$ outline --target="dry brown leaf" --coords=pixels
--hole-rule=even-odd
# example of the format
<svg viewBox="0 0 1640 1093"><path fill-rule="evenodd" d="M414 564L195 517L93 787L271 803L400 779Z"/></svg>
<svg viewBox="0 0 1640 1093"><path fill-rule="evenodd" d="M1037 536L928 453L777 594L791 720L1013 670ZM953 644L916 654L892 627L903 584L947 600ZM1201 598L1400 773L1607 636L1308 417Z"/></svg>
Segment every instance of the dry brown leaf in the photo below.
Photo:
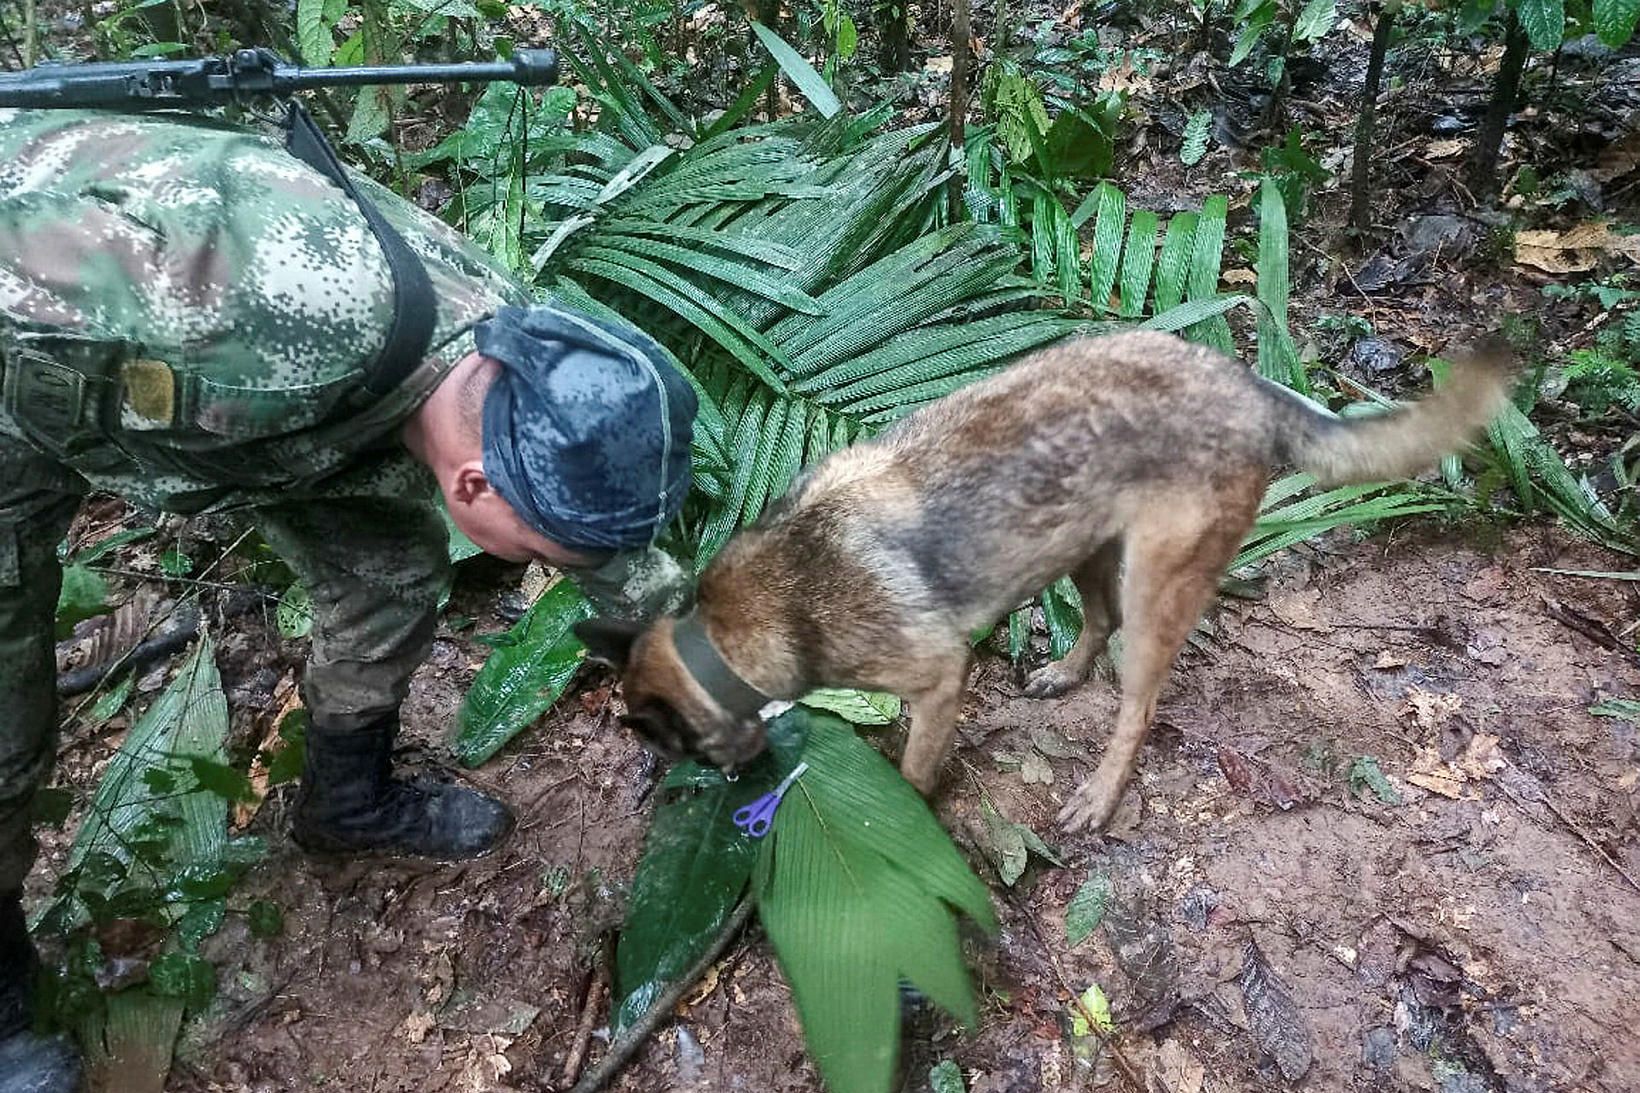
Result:
<svg viewBox="0 0 1640 1093"><path fill-rule="evenodd" d="M716 989L719 983L721 974L721 964L714 964L707 971L693 992L686 997L680 1005L680 1009L685 1016L689 1010L698 1005L711 995Z"/></svg>
<svg viewBox="0 0 1640 1093"><path fill-rule="evenodd" d="M414 1045L419 1045L423 1043L426 1037L436 1023L431 1013L427 1012L412 1012L405 1020L401 1027L403 1035L408 1042Z"/></svg>
<svg viewBox="0 0 1640 1093"><path fill-rule="evenodd" d="M1257 285L1257 275L1255 271L1249 268L1236 268L1225 271L1221 280L1228 284Z"/></svg>
<svg viewBox="0 0 1640 1093"><path fill-rule="evenodd" d="M954 63L952 55L931 57L926 61L924 67L925 71L941 74L950 74Z"/></svg>
<svg viewBox="0 0 1640 1093"><path fill-rule="evenodd" d="M1583 272L1593 269L1606 257L1616 255L1640 263L1640 235L1617 235L1612 232L1608 223L1601 221L1588 221L1565 232L1549 230L1522 231L1516 234L1515 264L1530 266L1551 273Z"/></svg>
<svg viewBox="0 0 1640 1093"><path fill-rule="evenodd" d="M1407 690L1407 699L1401 711L1404 715L1410 713L1421 728L1432 729L1450 719L1462 706L1462 698L1454 694L1438 694L1411 685Z"/></svg>
<svg viewBox="0 0 1640 1093"><path fill-rule="evenodd" d="M1409 663L1406 659L1387 650L1381 650L1373 666L1376 670L1389 670L1404 667Z"/></svg>
<svg viewBox="0 0 1640 1093"><path fill-rule="evenodd" d="M1628 132L1621 139L1611 142L1603 151L1595 168L1588 173L1596 182L1607 183L1626 176L1640 166L1640 116L1636 116Z"/></svg>
<svg viewBox="0 0 1640 1093"><path fill-rule="evenodd" d="M1149 90L1152 82L1150 77L1136 72L1131 54L1125 54L1121 64L1107 69L1102 75L1099 82L1099 91L1125 92L1135 96L1141 95Z"/></svg>
<svg viewBox="0 0 1640 1093"><path fill-rule="evenodd" d="M1158 1093L1201 1093L1205 1079L1205 1066L1175 1040L1169 1038L1162 1045L1158 1053L1155 1066L1149 1074L1151 1088Z"/></svg>
<svg viewBox="0 0 1640 1093"><path fill-rule="evenodd" d="M234 831L244 830L254 820L268 793L269 770L263 759L264 753L271 759L289 744L279 735L278 728L284 717L292 710L302 705L293 672L287 672L273 691L273 701L278 704L268 724L248 773L249 780L256 795L255 801L235 802L230 823Z"/></svg>
<svg viewBox="0 0 1640 1093"><path fill-rule="evenodd" d="M1425 159L1439 159L1448 158L1462 154L1468 148L1468 141L1458 138L1432 141L1425 149Z"/></svg>

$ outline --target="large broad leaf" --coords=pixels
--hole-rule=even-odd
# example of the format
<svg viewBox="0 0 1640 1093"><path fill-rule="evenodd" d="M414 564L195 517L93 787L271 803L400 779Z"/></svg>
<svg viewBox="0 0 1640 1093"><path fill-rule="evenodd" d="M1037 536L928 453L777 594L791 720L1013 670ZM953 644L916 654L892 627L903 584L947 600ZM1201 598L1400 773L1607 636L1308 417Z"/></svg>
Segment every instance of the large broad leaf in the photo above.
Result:
<svg viewBox="0 0 1640 1093"><path fill-rule="evenodd" d="M1289 272L1288 255L1288 228L1285 204L1279 189L1273 181L1266 179L1261 186L1259 209L1259 253L1257 271L1257 293L1262 305L1258 320L1258 371L1267 378L1304 392L1308 386L1300 360L1288 333Z"/></svg>
<svg viewBox="0 0 1640 1093"><path fill-rule="evenodd" d="M781 68L823 117L830 118L841 109L841 103L818 71L774 31L754 20L751 24L753 30Z"/></svg>
<svg viewBox="0 0 1640 1093"><path fill-rule="evenodd" d="M921 797L841 720L801 710L811 723L804 758L811 768L788 792L763 848L755 877L759 914L792 989L809 1048L831 1090L849 1093L885 1093L891 1086L899 1040L898 981L908 979L970 1028L977 1022L976 1011L957 936L955 911L961 911L992 931L997 923L988 896Z"/></svg>
<svg viewBox="0 0 1640 1093"><path fill-rule="evenodd" d="M593 607L571 580L560 579L545 591L511 630L495 642L496 648L485 663L463 701L457 716L457 733L452 748L459 761L470 767L482 764L524 728L552 706L582 664L585 649L571 631L573 624L592 615Z"/></svg>
<svg viewBox="0 0 1640 1093"><path fill-rule="evenodd" d="M659 995L702 956L733 912L757 859L760 844L732 823L734 812L770 790L795 766L806 739L806 720L788 714L768 725L770 750L743 771L736 782L728 783L719 772L693 763L682 763L669 774L662 791L671 793L656 810L642 858L638 864L617 949L616 998L612 1019L616 1035L638 1020Z"/></svg>
<svg viewBox="0 0 1640 1093"><path fill-rule="evenodd" d="M1564 0L1518 0L1516 7L1518 17L1533 47L1546 52L1554 50L1561 44L1565 31L1565 17Z"/></svg>
<svg viewBox="0 0 1640 1093"><path fill-rule="evenodd" d="M1616 49L1626 44L1632 36L1637 22L1640 18L1640 0L1593 0L1593 23L1600 40L1609 47Z"/></svg>

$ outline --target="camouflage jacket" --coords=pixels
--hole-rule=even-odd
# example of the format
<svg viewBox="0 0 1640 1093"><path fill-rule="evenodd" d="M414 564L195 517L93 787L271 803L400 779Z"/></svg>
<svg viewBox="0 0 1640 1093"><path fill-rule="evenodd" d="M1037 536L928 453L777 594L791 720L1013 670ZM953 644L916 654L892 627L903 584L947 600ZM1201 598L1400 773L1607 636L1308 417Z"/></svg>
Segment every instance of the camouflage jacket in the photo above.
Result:
<svg viewBox="0 0 1640 1093"><path fill-rule="evenodd" d="M403 496L432 487L430 477L398 443L398 427L472 346L471 327L504 303L528 304L528 295L481 251L434 217L356 174L357 183L424 261L438 302L436 329L426 361L395 392L370 406L358 401L363 373L385 341L391 316L391 279L381 250L355 203L321 175L286 152L277 137L195 116L0 110L0 357L5 370L0 432L23 438L83 475L91 485L156 509L192 514L307 496Z"/></svg>

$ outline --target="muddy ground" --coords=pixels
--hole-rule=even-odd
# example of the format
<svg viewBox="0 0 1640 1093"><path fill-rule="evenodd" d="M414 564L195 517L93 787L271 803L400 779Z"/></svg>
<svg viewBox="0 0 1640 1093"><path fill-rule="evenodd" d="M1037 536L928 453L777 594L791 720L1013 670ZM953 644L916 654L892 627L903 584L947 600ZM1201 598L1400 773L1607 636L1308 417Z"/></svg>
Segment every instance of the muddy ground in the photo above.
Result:
<svg viewBox="0 0 1640 1093"><path fill-rule="evenodd" d="M993 891L1005 926L994 943L975 937L970 952L983 1007L978 1034L959 1035L939 1016L915 1011L908 1024L906 1089L925 1090L929 1065L955 1058L976 1093L1095 1088L1234 1091L1287 1087L1276 1060L1284 1030L1251 1031L1240 976L1252 941L1310 1033L1314 1055L1298 1089L1617 1090L1640 1089L1640 1043L1632 1033L1640 981L1640 893L1621 875L1640 876L1640 726L1587 712L1592 703L1640 692L1637 663L1567 626L1633 625L1635 585L1541 571L1618 569L1610 556L1547 528L1519 530L1480 546L1476 529L1424 528L1358 541L1339 536L1272 561L1262 601L1226 599L1212 617L1212 636L1184 656L1163 698L1136 786L1108 838L1058 837L1052 819L1066 791L1091 771L1117 704L1107 675L1071 697L1040 703L1024 699L1009 664L995 657L979 670L937 810ZM275 897L287 911L283 937L257 943L231 925L212 942L227 1005L186 1039L172 1090L504 1091L556 1088L597 966L596 936L614 922L647 825L650 769L637 745L612 725L606 682L591 676L548 718L472 777L520 808L521 829L492 861L432 871L312 865L285 841L279 792L253 823L276 847L239 895ZM613 1089L819 1091L784 984L754 927ZM436 750L485 647L447 632L418 678L406 714L410 740ZM1067 864L1034 863L1013 889L1004 887L985 852L979 786L1009 818L1034 826ZM1068 1036L1067 1000L1093 982L1102 985L1124 1030L1113 1057L1078 1062ZM1106 924L1078 948L1065 944L1064 909L1071 895L1093 871L1106 872L1119 899ZM1087 757L1032 759L1028 785L1016 761L1040 742L1064 754L1062 739L1087 745ZM1351 773L1362 756L1377 761L1395 805ZM463 596L493 600L493 587L469 578Z"/></svg>

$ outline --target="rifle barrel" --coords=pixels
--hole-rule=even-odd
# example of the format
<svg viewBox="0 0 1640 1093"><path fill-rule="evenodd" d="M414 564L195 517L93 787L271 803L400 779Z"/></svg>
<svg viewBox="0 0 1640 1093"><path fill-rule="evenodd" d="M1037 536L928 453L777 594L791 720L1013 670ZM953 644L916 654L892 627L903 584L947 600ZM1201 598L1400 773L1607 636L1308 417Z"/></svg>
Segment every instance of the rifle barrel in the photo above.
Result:
<svg viewBox="0 0 1640 1093"><path fill-rule="evenodd" d="M557 57L552 50L517 50L510 61L497 63L463 63L366 67L292 68L279 74L278 81L292 91L328 86L351 86L472 81L507 81L525 85L542 85L554 83L557 78Z"/></svg>

